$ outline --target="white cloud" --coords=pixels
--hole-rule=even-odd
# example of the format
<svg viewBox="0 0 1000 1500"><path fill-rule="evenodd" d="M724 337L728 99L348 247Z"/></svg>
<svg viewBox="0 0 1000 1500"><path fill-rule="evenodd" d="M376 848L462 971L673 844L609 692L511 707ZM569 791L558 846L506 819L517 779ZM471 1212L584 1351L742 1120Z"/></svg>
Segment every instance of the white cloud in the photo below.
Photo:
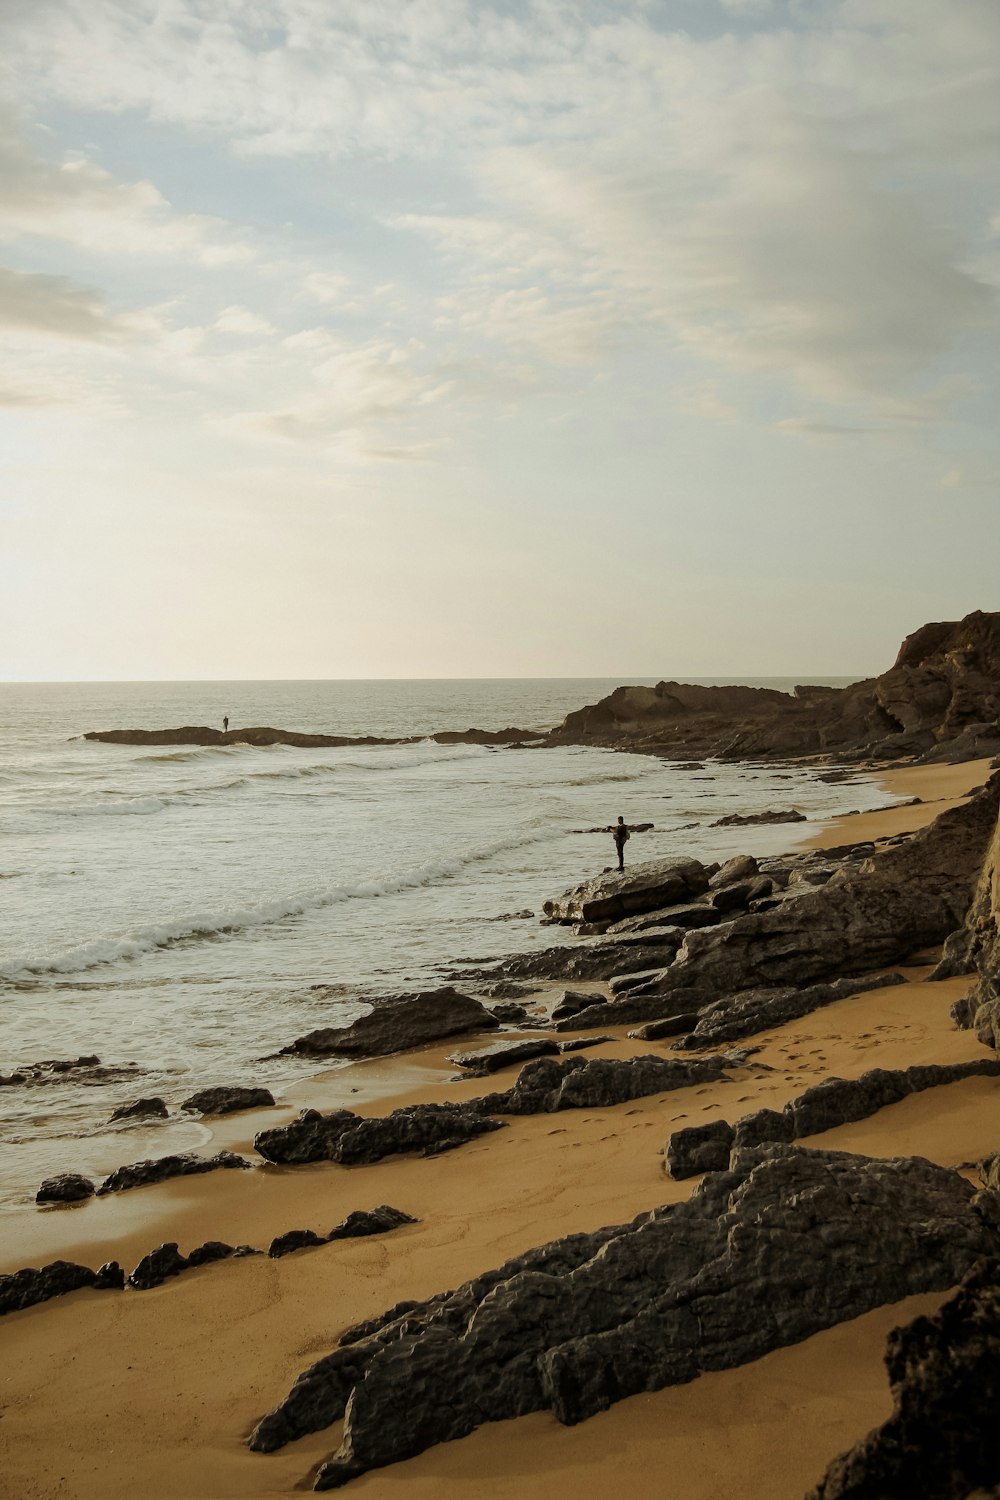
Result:
<svg viewBox="0 0 1000 1500"><path fill-rule="evenodd" d="M109 313L101 297L94 289L79 285L67 277L29 273L0 266L0 326L47 336L101 343L115 342L129 336L129 331L123 321Z"/></svg>
<svg viewBox="0 0 1000 1500"><path fill-rule="evenodd" d="M265 318L244 307L238 306L229 306L222 311L211 326L212 331L221 333L254 336L271 334L275 332L274 326Z"/></svg>
<svg viewBox="0 0 1000 1500"><path fill-rule="evenodd" d="M307 274L302 282L303 291L320 302L326 304L341 303L344 299L344 295L351 283L348 277L337 272L323 271Z"/></svg>

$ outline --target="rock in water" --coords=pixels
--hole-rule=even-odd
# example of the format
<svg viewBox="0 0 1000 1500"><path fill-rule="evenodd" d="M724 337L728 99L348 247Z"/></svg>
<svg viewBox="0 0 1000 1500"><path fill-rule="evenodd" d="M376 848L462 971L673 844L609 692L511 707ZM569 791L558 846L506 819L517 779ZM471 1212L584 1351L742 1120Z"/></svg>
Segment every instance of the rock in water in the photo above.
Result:
<svg viewBox="0 0 1000 1500"><path fill-rule="evenodd" d="M448 986L436 990L386 997L377 1001L370 1012L345 1028L322 1028L298 1039L279 1054L330 1055L353 1057L371 1057L392 1054L465 1033L499 1029L498 1019L482 1003Z"/></svg>
<svg viewBox="0 0 1000 1500"><path fill-rule="evenodd" d="M274 1105L275 1101L270 1091L264 1087L242 1086L215 1086L198 1091L183 1102L181 1108L186 1111L209 1115L218 1115Z"/></svg>
<svg viewBox="0 0 1000 1500"><path fill-rule="evenodd" d="M109 1123L114 1123L124 1120L147 1118L168 1118L168 1109L166 1103L160 1096L139 1098L130 1104L123 1105L115 1109L111 1115Z"/></svg>
<svg viewBox="0 0 1000 1500"><path fill-rule="evenodd" d="M174 1177L201 1174L221 1168L249 1169L252 1164L244 1158L231 1152L224 1151L211 1158L201 1158L191 1154L170 1155L159 1159L147 1159L120 1167L110 1174L97 1191L101 1195L157 1183Z"/></svg>
<svg viewBox="0 0 1000 1500"><path fill-rule="evenodd" d="M669 861L653 861L634 866L622 873L612 872L587 881L560 897L544 903L543 910L551 920L562 923L613 921L687 901L708 889L708 878L704 866L694 858Z"/></svg>
<svg viewBox="0 0 1000 1500"><path fill-rule="evenodd" d="M429 1104L399 1109L384 1117L361 1117L348 1110L335 1110L325 1115L308 1108L292 1123L261 1132L254 1138L255 1149L270 1162L293 1165L326 1160L347 1164L375 1163L388 1155L419 1151L426 1155L438 1154L501 1127L500 1122L486 1118L473 1105Z"/></svg>
<svg viewBox="0 0 1000 1500"><path fill-rule="evenodd" d="M969 1271L956 1294L932 1317L921 1317L889 1334L886 1361L894 1404L893 1415L849 1452L837 1458L807 1500L873 1500L877 1497L918 1497L922 1500L960 1500L973 1495L995 1495L1000 1487L1000 1444L997 1440L997 1415L1000 1410L1000 1261L986 1258Z"/></svg>
<svg viewBox="0 0 1000 1500"><path fill-rule="evenodd" d="M96 1186L90 1179L80 1174L66 1173L43 1181L37 1191L35 1200L37 1204L54 1203L65 1203L82 1201L94 1195Z"/></svg>
<svg viewBox="0 0 1000 1500"><path fill-rule="evenodd" d="M730 1170L706 1176L690 1200L642 1214L631 1223L554 1242L424 1303L403 1304L303 1373L284 1402L259 1422L249 1446L265 1453L344 1416L343 1440L337 1454L319 1469L315 1488L324 1490L472 1431L481 1424L549 1408L561 1422L575 1423L632 1394L688 1381L702 1371L734 1367L889 1301L954 1284L979 1256L1000 1251L1000 1230L977 1209L975 1190L956 1173L919 1159L882 1160L776 1145L735 1153Z"/></svg>

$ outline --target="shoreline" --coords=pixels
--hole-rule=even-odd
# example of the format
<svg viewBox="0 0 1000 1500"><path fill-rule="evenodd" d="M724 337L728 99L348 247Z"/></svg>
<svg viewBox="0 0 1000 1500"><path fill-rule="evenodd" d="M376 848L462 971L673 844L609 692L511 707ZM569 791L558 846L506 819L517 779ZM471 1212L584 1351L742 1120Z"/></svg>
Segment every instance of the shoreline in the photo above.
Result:
<svg viewBox="0 0 1000 1500"><path fill-rule="evenodd" d="M268 1458L248 1452L241 1438L309 1363L334 1345L340 1330L405 1298L430 1296L550 1238L626 1220L649 1207L688 1198L693 1183L666 1178L658 1152L671 1128L780 1105L823 1076L857 1077L869 1068L971 1060L985 1054L972 1033L955 1030L947 1009L968 987L965 978L926 985L929 965L913 965L904 985L851 997L752 1038L772 1073L732 1069L734 1081L638 1099L632 1104L510 1119L504 1129L438 1158L392 1158L370 1167L267 1167L175 1181L71 1208L6 1215L1 1271L63 1256L93 1265L114 1255L128 1268L162 1240L176 1239L184 1252L210 1237L259 1245L290 1228L326 1229L351 1211L389 1202L420 1220L389 1235L306 1250L277 1262L257 1258L201 1268L151 1291L115 1297L81 1291L2 1319L12 1369L0 1447L14 1493L52 1495L71 1461L80 1500L144 1493L165 1500L287 1495L338 1442L335 1427L304 1438ZM744 1366L626 1401L570 1431L546 1414L500 1423L353 1482L351 1489L379 1500L405 1482L416 1499L445 1491L483 1496L567 1497L626 1479L637 1498L660 1495L662 1462L686 1466L685 1500L719 1500L728 1495L800 1496L833 1456L889 1412L881 1358L887 1329L942 1302L946 1293L885 1307ZM254 1134L303 1108L348 1105L369 1114L433 1099L473 1098L514 1077L453 1081L446 1054L475 1041L466 1036L453 1043L317 1074L288 1091L289 1107L212 1121L211 1150L246 1147ZM972 1078L912 1097L867 1119L809 1138L809 1145L876 1155L916 1153L955 1167L980 1154L1000 1092L993 1078ZM838 819L792 844L796 850L883 839L926 825L988 776L988 761L870 770L891 794L924 800ZM629 1041L624 1028L587 1057L627 1057L669 1046ZM777 1435L791 1421L806 1437L793 1451Z"/></svg>

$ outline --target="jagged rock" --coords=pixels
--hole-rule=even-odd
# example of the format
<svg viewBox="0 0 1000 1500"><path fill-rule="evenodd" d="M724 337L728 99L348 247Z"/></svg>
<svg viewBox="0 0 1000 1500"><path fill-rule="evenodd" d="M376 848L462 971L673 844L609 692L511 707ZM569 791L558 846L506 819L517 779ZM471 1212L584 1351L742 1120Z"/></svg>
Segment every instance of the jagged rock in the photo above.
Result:
<svg viewBox="0 0 1000 1500"><path fill-rule="evenodd" d="M482 986L482 992L487 998L502 1001L516 1001L534 992L532 985L506 980L500 980L487 983ZM495 1015L499 1008L493 1007Z"/></svg>
<svg viewBox="0 0 1000 1500"><path fill-rule="evenodd" d="M715 891L731 884L755 878L759 872L758 861L752 855L739 855L731 858L723 863L718 870L709 880L709 889Z"/></svg>
<svg viewBox="0 0 1000 1500"><path fill-rule="evenodd" d="M177 1275L188 1267L188 1259L180 1254L176 1241L163 1244L142 1258L131 1273L128 1279L130 1285L139 1290L150 1289L161 1284L167 1279Z"/></svg>
<svg viewBox="0 0 1000 1500"><path fill-rule="evenodd" d="M791 872L788 883L790 887L797 885L806 885L817 887L827 884L836 871L831 867L804 867Z"/></svg>
<svg viewBox="0 0 1000 1500"><path fill-rule="evenodd" d="M730 814L714 821L711 826L716 827L745 826L764 824L781 824L807 821L806 816L795 809L762 811L754 814Z"/></svg>
<svg viewBox="0 0 1000 1500"><path fill-rule="evenodd" d="M562 997L552 1009L550 1017L554 1020L561 1020L575 1015L586 1009L594 1003L596 998L593 992L564 990Z"/></svg>
<svg viewBox="0 0 1000 1500"><path fill-rule="evenodd" d="M697 1012L683 1012L676 1016L663 1018L648 1022L627 1032L629 1039L645 1041L659 1040L687 1033L697 1023L698 1017Z"/></svg>
<svg viewBox="0 0 1000 1500"><path fill-rule="evenodd" d="M973 898L965 922L969 943L962 956L974 968L975 977L968 999L968 1024L974 1027L980 1040L997 1050L1000 1045L1000 820L992 830ZM995 773L987 788L998 778Z"/></svg>
<svg viewBox="0 0 1000 1500"><path fill-rule="evenodd" d="M344 1028L323 1028L312 1032L283 1049L279 1055L298 1054L319 1056L372 1057L392 1054L465 1033L494 1030L500 1025L492 1012L480 1002L449 987L379 999L370 1012Z"/></svg>
<svg viewBox="0 0 1000 1500"><path fill-rule="evenodd" d="M22 1065L10 1074L0 1077L0 1085L11 1086L17 1084L33 1086L58 1084L69 1081L75 1084L96 1085L134 1077L139 1070L134 1062L123 1065L102 1065L97 1055L87 1055L72 1059L48 1059Z"/></svg>
<svg viewBox="0 0 1000 1500"><path fill-rule="evenodd" d="M921 1317L889 1334L885 1358L894 1406L892 1415L851 1450L834 1460L807 1500L881 1500L886 1497L918 1497L922 1500L965 1500L1000 1493L1000 1445L997 1441L997 1412L1000 1407L1000 1261L985 1257L968 1272L955 1295L932 1317Z"/></svg>
<svg viewBox="0 0 1000 1500"><path fill-rule="evenodd" d="M182 726L177 728L152 730L122 729L86 732L83 739L109 743L141 746L146 745L196 746L235 745L261 747L284 744L302 748L331 748L406 745L428 738L442 744L520 745L524 741L538 740L536 731L511 727L496 732L471 728L464 731L438 731L426 736L381 737L369 735L353 736L308 733L267 727L246 727L223 732L209 726Z"/></svg>
<svg viewBox="0 0 1000 1500"><path fill-rule="evenodd" d="M84 1287L100 1290L109 1289L121 1289L124 1283L124 1274L117 1262L106 1263L96 1272L78 1264L57 1259L40 1269L26 1268L10 1274L0 1274L0 1316L29 1307Z"/></svg>
<svg viewBox="0 0 1000 1500"><path fill-rule="evenodd" d="M309 1229L300 1229L288 1231L274 1238L269 1245L267 1253L270 1258L279 1258L304 1248L309 1248L327 1244L327 1238Z"/></svg>
<svg viewBox="0 0 1000 1500"><path fill-rule="evenodd" d="M902 1070L873 1069L853 1080L829 1077L787 1103L781 1112L765 1109L740 1118L733 1127L725 1120L675 1131L668 1140L664 1155L671 1177L682 1180L707 1170L721 1170L726 1164L730 1147L739 1149L795 1140L865 1118L909 1095L977 1076L1000 1076L1000 1059L987 1058L949 1065L918 1065ZM1000 1186L985 1178L987 1187Z"/></svg>
<svg viewBox="0 0 1000 1500"><path fill-rule="evenodd" d="M188 1257L188 1266L192 1268L234 1256L236 1252L234 1248L225 1242L217 1241L208 1241L191 1251Z"/></svg>
<svg viewBox="0 0 1000 1500"><path fill-rule="evenodd" d="M520 1022L528 1019L529 1013L523 1005L512 1002L506 1002L493 1005L491 1011L496 1020L501 1023L508 1024Z"/></svg>
<svg viewBox="0 0 1000 1500"><path fill-rule="evenodd" d="M771 880L766 877L756 877L751 880L727 884L714 892L711 898L712 908L721 914L734 911L741 907L745 907L752 901L768 897L773 889Z"/></svg>
<svg viewBox="0 0 1000 1500"><path fill-rule="evenodd" d="M651 942L637 947L626 947L612 941L585 946L558 946L517 955L502 962L500 968L506 974L545 980L585 982L610 979L614 976L658 967L673 959L676 949L672 936L663 944ZM716 922L720 919L710 907L701 907L699 911L710 913L709 921Z"/></svg>
<svg viewBox="0 0 1000 1500"><path fill-rule="evenodd" d="M672 1133L665 1148L665 1163L668 1173L677 1180L712 1171L723 1171L728 1167L733 1140L733 1129L725 1119L678 1130Z"/></svg>
<svg viewBox="0 0 1000 1500"><path fill-rule="evenodd" d="M996 1152L983 1159L979 1167L985 1186L989 1189L995 1191L1000 1190L1000 1152Z"/></svg>
<svg viewBox="0 0 1000 1500"><path fill-rule="evenodd" d="M524 1062L537 1057L556 1054L559 1050L557 1043L547 1038L532 1038L505 1042L498 1042L478 1050L448 1055L448 1061L461 1068L471 1076L483 1077L503 1068Z"/></svg>
<svg viewBox="0 0 1000 1500"><path fill-rule="evenodd" d="M927 978L930 983L962 976L976 972L975 960L973 952L973 934L966 926L947 936L944 944L940 959Z"/></svg>
<svg viewBox="0 0 1000 1500"><path fill-rule="evenodd" d="M292 1165L329 1160L348 1165L376 1162L389 1155L419 1151L428 1156L453 1148L501 1126L500 1122L486 1118L473 1105L428 1104L409 1106L382 1117L360 1117L347 1110L336 1110L325 1115L309 1108L290 1124L260 1132L254 1139L255 1149L270 1162Z"/></svg>
<svg viewBox="0 0 1000 1500"><path fill-rule="evenodd" d="M948 1287L980 1256L998 1251L998 1231L975 1210L972 1187L956 1173L919 1159L883 1161L779 1145L736 1154L730 1171L707 1175L689 1200L641 1215L631 1223L551 1243L426 1303L404 1304L302 1373L287 1398L257 1425L249 1446L264 1453L344 1417L342 1446L318 1472L315 1488L326 1489L474 1430L481 1423L548 1409L563 1423L576 1423L630 1395L690 1380L701 1371L734 1367L902 1296Z"/></svg>
<svg viewBox="0 0 1000 1500"><path fill-rule="evenodd" d="M309 1229L290 1231L272 1240L267 1253L272 1258L279 1258L300 1249L324 1245L342 1239L364 1237L389 1232L405 1224L417 1223L416 1219L402 1211L387 1205L382 1205L371 1211L354 1211L326 1235L322 1236Z"/></svg>
<svg viewBox="0 0 1000 1500"><path fill-rule="evenodd" d="M219 1115L273 1105L275 1101L270 1091L262 1087L234 1086L215 1086L198 1091L180 1104L183 1110L208 1115Z"/></svg>
<svg viewBox="0 0 1000 1500"><path fill-rule="evenodd" d="M230 1169L249 1169L252 1164L244 1158L231 1152L222 1151L210 1158L204 1158L189 1154L170 1155L157 1159L149 1159L119 1167L108 1177L97 1191L101 1195L156 1183L175 1177L200 1174L221 1168Z"/></svg>
<svg viewBox="0 0 1000 1500"><path fill-rule="evenodd" d="M563 923L612 921L686 901L704 892L709 885L704 866L695 859L652 861L634 866L623 873L613 871L587 881L558 897L543 903L543 909L549 919Z"/></svg>
<svg viewBox="0 0 1000 1500"><path fill-rule="evenodd" d="M650 931L661 935L667 934L672 927L677 927L672 915L672 907L655 910L636 916L609 923L583 924L578 931L583 935L585 926L589 925L615 938Z"/></svg>
<svg viewBox="0 0 1000 1500"><path fill-rule="evenodd" d="M903 983L906 977L894 972L887 974L868 974L855 979L848 978L802 987L763 988L740 991L708 1006L701 1012L690 1032L675 1045L690 1050L732 1041L773 1028L842 999L861 993Z"/></svg>
<svg viewBox="0 0 1000 1500"><path fill-rule="evenodd" d="M96 1186L90 1179L80 1174L66 1173L44 1180L37 1191L35 1200L37 1204L54 1203L68 1203L82 1201L94 1195Z"/></svg>
<svg viewBox="0 0 1000 1500"><path fill-rule="evenodd" d="M641 1097L671 1091L678 1088L726 1079L725 1068L745 1065L746 1053L732 1052L686 1061L648 1055L624 1059L585 1059L574 1057L559 1061L544 1059L525 1065L511 1089L473 1101L475 1107L487 1113L511 1115L549 1113L571 1108L606 1108Z"/></svg>
<svg viewBox="0 0 1000 1500"><path fill-rule="evenodd" d="M165 1101L158 1096L141 1098L130 1104L120 1106L113 1111L109 1123L138 1118L166 1118L168 1114L168 1108Z"/></svg>

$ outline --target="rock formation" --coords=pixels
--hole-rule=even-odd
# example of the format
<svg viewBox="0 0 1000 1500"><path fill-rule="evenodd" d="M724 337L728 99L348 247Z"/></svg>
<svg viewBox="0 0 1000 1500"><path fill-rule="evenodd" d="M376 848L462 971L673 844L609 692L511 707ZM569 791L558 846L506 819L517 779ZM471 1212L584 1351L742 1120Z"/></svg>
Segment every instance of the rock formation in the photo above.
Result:
<svg viewBox="0 0 1000 1500"><path fill-rule="evenodd" d="M976 890L962 929L953 935L946 947L942 962L933 977L949 977L953 974L973 972L975 976L972 992L959 1010L959 1019L965 1025L974 1027L980 1040L996 1049L1000 1048L1000 820L997 821L984 858Z"/></svg>
<svg viewBox="0 0 1000 1500"><path fill-rule="evenodd" d="M123 1120L157 1118L168 1118L168 1109L166 1103L162 1098L156 1096L141 1098L117 1108L112 1113L109 1123L116 1123Z"/></svg>
<svg viewBox="0 0 1000 1500"><path fill-rule="evenodd" d="M231 1152L223 1151L210 1158L203 1158L188 1153L171 1155L156 1159L147 1159L120 1167L108 1176L97 1191L101 1195L152 1184L180 1176L197 1175L220 1169L248 1169L253 1165L244 1158Z"/></svg>
<svg viewBox="0 0 1000 1500"><path fill-rule="evenodd" d="M387 1205L382 1205L371 1211L355 1211L326 1235L320 1235L311 1230L292 1230L272 1240L267 1253L270 1258L280 1258L299 1249L324 1245L346 1238L357 1238L386 1233L404 1225L419 1222L411 1216L402 1211Z"/></svg>
<svg viewBox="0 0 1000 1500"><path fill-rule="evenodd" d="M692 1060L668 1059L652 1055L637 1056L627 1059L587 1059L574 1056L562 1060L542 1059L526 1064L511 1089L481 1097L467 1106L489 1114L520 1115L555 1112L576 1108L609 1108L638 1098L727 1079L725 1068L745 1066L748 1054L736 1051Z"/></svg>
<svg viewBox="0 0 1000 1500"><path fill-rule="evenodd" d="M904 640L892 669L843 689L799 686L792 696L767 689L743 687L709 687L665 681L653 687L620 687L600 702L570 714L547 738L547 743L593 744L653 752L686 761L692 754L744 759L837 752L845 756L894 758L915 754L931 759L943 751L950 760L997 753L1000 748L1000 613L974 612L958 622L929 623Z"/></svg>
<svg viewBox="0 0 1000 1500"><path fill-rule="evenodd" d="M615 871L588 880L559 898L545 901L543 909L550 920L565 924L584 922L614 921L688 901L707 890L709 877L704 866L694 859L652 861L634 866L622 873Z"/></svg>
<svg viewBox="0 0 1000 1500"><path fill-rule="evenodd" d="M563 1423L576 1423L630 1395L693 1379L700 1371L733 1367L901 1296L951 1286L980 1257L1000 1249L994 1203L953 1172L920 1159L884 1161L777 1145L735 1153L730 1171L707 1175L689 1200L641 1215L631 1223L556 1241L424 1303L407 1303L345 1335L341 1347L300 1375L287 1398L258 1423L249 1444L264 1453L344 1417L343 1439L337 1453L317 1472L316 1489L337 1488L358 1475L473 1431L479 1424L548 1409Z"/></svg>
<svg viewBox="0 0 1000 1500"><path fill-rule="evenodd" d="M434 990L379 998L369 1012L346 1027L317 1029L282 1049L280 1055L294 1054L316 1056L371 1057L393 1054L461 1034L498 1029L500 1023L491 1011L480 1002L449 987Z"/></svg>
<svg viewBox="0 0 1000 1500"><path fill-rule="evenodd" d="M41 1268L25 1268L13 1273L0 1274L0 1316L26 1308L87 1286L95 1290L120 1289L124 1283L124 1272L117 1262L109 1262L95 1272L86 1267L71 1262L57 1260Z"/></svg>
<svg viewBox="0 0 1000 1500"><path fill-rule="evenodd" d="M416 743L429 738L441 744L513 745L539 738L538 731L510 727L499 731L489 731L472 728L462 731L437 731L427 736L383 737L369 735L351 736L306 733L270 727L246 727L223 732L208 726L183 726L176 728L154 730L142 729L117 729L86 732L82 738L93 741L138 746L150 745L183 746L225 746L232 745L266 747L281 744L302 748L325 748L394 746Z"/></svg>
<svg viewBox="0 0 1000 1500"><path fill-rule="evenodd" d="M200 1090L181 1103L181 1108L186 1111L207 1115L218 1115L275 1105L275 1101L270 1091L263 1087L245 1086L216 1086Z"/></svg>
<svg viewBox="0 0 1000 1500"><path fill-rule="evenodd" d="M324 1114L309 1108L288 1125L261 1131L254 1139L254 1148L269 1162L291 1165L330 1160L347 1166L380 1161L388 1155L417 1152L427 1155L439 1154L501 1127L500 1122L488 1119L472 1105L447 1104L417 1105L399 1109L384 1117L362 1117L343 1109Z"/></svg>
<svg viewBox="0 0 1000 1500"><path fill-rule="evenodd" d="M87 1199L95 1194L95 1184L88 1178L78 1173L65 1173L43 1181L37 1191L35 1200L37 1204L79 1202Z"/></svg>
<svg viewBox="0 0 1000 1500"><path fill-rule="evenodd" d="M956 1294L932 1317L922 1317L890 1334L885 1358L895 1408L890 1418L849 1452L835 1459L807 1500L878 1500L919 1496L921 1500L963 1500L997 1494L1000 1489L1000 1445L997 1440L997 1414L1000 1409L1000 1261L986 1257L967 1273Z"/></svg>

